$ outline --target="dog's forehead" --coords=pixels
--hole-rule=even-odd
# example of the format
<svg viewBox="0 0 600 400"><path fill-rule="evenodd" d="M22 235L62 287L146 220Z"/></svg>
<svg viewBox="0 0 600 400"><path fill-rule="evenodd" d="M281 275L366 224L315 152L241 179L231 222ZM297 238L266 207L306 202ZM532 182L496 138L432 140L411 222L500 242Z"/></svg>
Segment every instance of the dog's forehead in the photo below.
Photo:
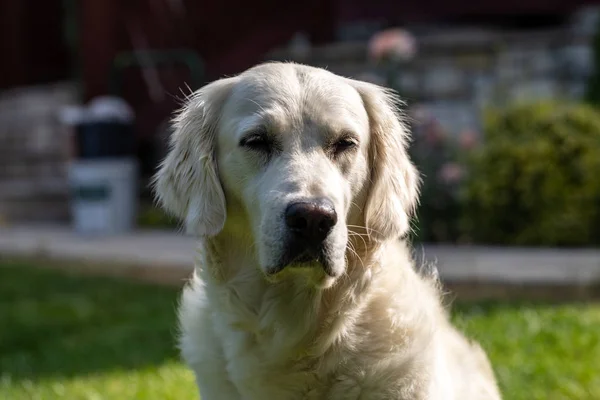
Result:
<svg viewBox="0 0 600 400"><path fill-rule="evenodd" d="M268 68L249 71L242 75L233 89L230 99L230 110L238 117L249 117L255 120L257 116L282 124L289 123L303 124L309 122L321 125L341 125L352 123L361 126L367 122L367 116L359 93L343 78L324 70L293 65L282 64Z"/></svg>

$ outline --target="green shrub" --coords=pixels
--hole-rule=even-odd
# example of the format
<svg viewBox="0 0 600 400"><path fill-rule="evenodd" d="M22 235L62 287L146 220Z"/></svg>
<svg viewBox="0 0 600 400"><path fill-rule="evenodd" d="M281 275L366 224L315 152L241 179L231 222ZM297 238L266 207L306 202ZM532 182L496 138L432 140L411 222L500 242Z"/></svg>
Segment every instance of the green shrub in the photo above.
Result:
<svg viewBox="0 0 600 400"><path fill-rule="evenodd" d="M150 203L141 203L138 215L137 225L142 228L151 229L165 229L170 230L179 228L180 224L177 220L164 212L161 208Z"/></svg>
<svg viewBox="0 0 600 400"><path fill-rule="evenodd" d="M469 174L465 187L463 228L473 242L508 245L545 246L587 246L600 244L600 113L589 105L545 102L534 104L517 104L504 109L489 112L485 119L484 143L471 157L468 170Z"/></svg>
<svg viewBox="0 0 600 400"><path fill-rule="evenodd" d="M587 84L586 93L586 99L588 102L597 106L600 105L600 19L599 19L597 28L593 39L592 46L593 54L592 52L594 68L591 75L588 80Z"/></svg>

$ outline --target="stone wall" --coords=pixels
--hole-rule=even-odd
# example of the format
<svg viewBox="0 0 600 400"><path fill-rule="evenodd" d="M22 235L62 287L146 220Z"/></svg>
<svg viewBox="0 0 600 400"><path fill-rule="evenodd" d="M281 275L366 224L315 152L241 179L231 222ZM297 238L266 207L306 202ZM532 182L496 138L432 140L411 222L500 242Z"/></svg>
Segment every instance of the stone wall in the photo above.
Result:
<svg viewBox="0 0 600 400"><path fill-rule="evenodd" d="M66 82L48 85L22 88L0 92L0 224L35 221L54 222L67 220L69 216L68 204L67 163L69 147L69 139L67 132L58 120L58 112L62 106L75 103L76 95L74 87Z"/></svg>
<svg viewBox="0 0 600 400"><path fill-rule="evenodd" d="M519 32L502 32L480 29L449 30L443 33L417 35L418 51L416 57L410 62L392 68L390 73L367 58L367 42L349 42L318 48L303 47L280 49L269 54L268 60L294 61L327 68L342 75L374 81L392 86L411 104L426 108L449 132L458 132L464 129L481 130L481 112L488 106L518 100L531 100L547 98L578 98L584 93L586 81L593 68L591 43L593 32L588 21L586 30L582 21L577 20L566 26L551 30Z"/></svg>

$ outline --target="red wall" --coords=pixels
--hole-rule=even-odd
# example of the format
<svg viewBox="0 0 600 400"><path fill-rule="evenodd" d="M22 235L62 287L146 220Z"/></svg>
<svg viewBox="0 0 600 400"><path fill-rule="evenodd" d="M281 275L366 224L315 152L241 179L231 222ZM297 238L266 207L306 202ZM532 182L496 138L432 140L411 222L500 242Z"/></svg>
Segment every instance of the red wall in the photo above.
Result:
<svg viewBox="0 0 600 400"><path fill-rule="evenodd" d="M23 85L47 82L67 78L71 67L66 44L64 39L62 23L63 19L62 0L0 0L0 89Z"/></svg>
<svg viewBox="0 0 600 400"><path fill-rule="evenodd" d="M297 30L311 31L314 41L332 41L335 27L328 0L307 0L300 2L286 2L279 0L265 0L250 2L235 0L217 2L197 0L87 0L82 2L81 17L82 34L80 47L82 64L85 100L108 93L111 84L108 72L116 53L136 48L156 49L185 48L195 50L204 61L206 70L200 85L224 75L237 73L262 60L266 52L288 41ZM182 67L169 67L154 71L159 78L161 87L158 92L167 94L157 100L153 98L138 68L131 68L123 76L121 94L135 108L141 156L151 153L152 139L160 123L169 117L178 104L178 97L182 96L180 91L190 80L190 74Z"/></svg>
<svg viewBox="0 0 600 400"><path fill-rule="evenodd" d="M126 2L118 0L88 0L83 3L82 16L83 36L81 48L87 97L105 93L108 86L106 74L116 52L136 47L157 48L189 48L198 52L206 63L208 81L221 75L236 73L260 60L265 52L287 41L297 30L306 29L313 30L317 39L328 40L333 38L333 23L328 1L310 0L299 2L286 2L279 0L267 0L248 2L237 0L224 2L189 0L131 0ZM138 36L139 43L135 44L134 34Z"/></svg>

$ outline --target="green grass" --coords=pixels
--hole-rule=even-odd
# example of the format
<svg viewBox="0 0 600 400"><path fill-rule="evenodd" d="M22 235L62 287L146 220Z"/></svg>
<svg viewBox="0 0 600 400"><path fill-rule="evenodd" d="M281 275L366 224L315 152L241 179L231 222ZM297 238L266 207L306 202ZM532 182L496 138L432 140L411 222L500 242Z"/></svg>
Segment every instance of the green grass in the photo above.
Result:
<svg viewBox="0 0 600 400"><path fill-rule="evenodd" d="M458 327L467 332L469 336L477 339L487 351L493 363L505 399L534 400L595 400L600 399L600 303L553 305L549 304L505 303L494 303L459 305L455 308L454 319Z"/></svg>
<svg viewBox="0 0 600 400"><path fill-rule="evenodd" d="M192 374L179 362L174 342L177 289L33 268L29 265L18 263L0 263L0 399L18 400L23 399L191 399L197 396ZM483 344L493 361L506 399L541 400L584 399L600 399L600 304L572 304L564 305L501 303L458 304L454 318L458 325Z"/></svg>
<svg viewBox="0 0 600 400"><path fill-rule="evenodd" d="M125 282L114 279L79 276L63 272L36 269L20 264L0 265L0 399L94 399L190 399L197 395L192 375L179 361L175 343L175 310L178 291L174 288Z"/></svg>

